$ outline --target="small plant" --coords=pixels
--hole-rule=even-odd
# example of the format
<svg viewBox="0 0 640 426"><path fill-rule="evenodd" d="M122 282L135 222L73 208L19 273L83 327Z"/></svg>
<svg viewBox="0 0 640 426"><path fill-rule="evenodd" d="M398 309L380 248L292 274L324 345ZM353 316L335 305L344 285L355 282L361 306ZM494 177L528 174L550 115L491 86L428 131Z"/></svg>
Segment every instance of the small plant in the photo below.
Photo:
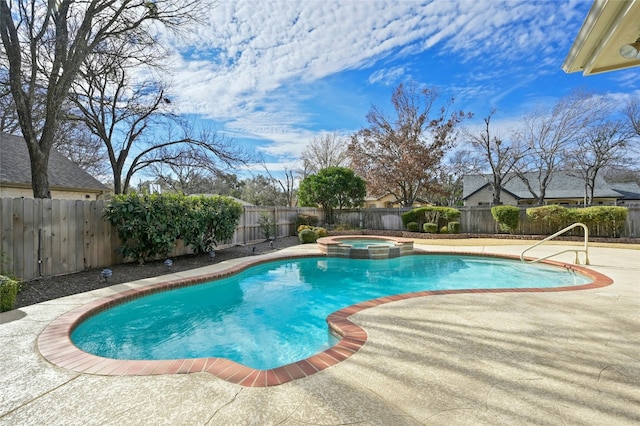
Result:
<svg viewBox="0 0 640 426"><path fill-rule="evenodd" d="M328 236L328 232L326 228L320 227L313 227L312 229L316 234L318 238L324 237Z"/></svg>
<svg viewBox="0 0 640 426"><path fill-rule="evenodd" d="M448 226L442 226L440 229L440 233L442 234L446 234L449 233L448 228Z"/></svg>
<svg viewBox="0 0 640 426"><path fill-rule="evenodd" d="M425 223L423 226L424 232L429 233L437 233L438 229L438 225L434 223Z"/></svg>
<svg viewBox="0 0 640 426"><path fill-rule="evenodd" d="M500 206L495 206L491 208L492 215L498 224L500 231L504 232L513 233L518 226L519 220L520 210L517 206L502 205Z"/></svg>
<svg viewBox="0 0 640 426"><path fill-rule="evenodd" d="M19 282L8 277L0 275L0 312L3 312L12 310L14 306L17 294L19 290Z"/></svg>
<svg viewBox="0 0 640 426"><path fill-rule="evenodd" d="M454 234L458 234L460 231L460 223L456 221L453 221L448 223L448 233Z"/></svg>
<svg viewBox="0 0 640 426"><path fill-rule="evenodd" d="M299 232L298 236L301 243L304 244L310 243L314 243L318 240L318 236L315 231L314 231L310 229L304 229Z"/></svg>
<svg viewBox="0 0 640 426"><path fill-rule="evenodd" d="M314 226L310 225L302 224L304 225L299 225L297 228L297 233L299 234L301 231L306 230L312 230Z"/></svg>
<svg viewBox="0 0 640 426"><path fill-rule="evenodd" d="M258 220L258 224L263 233L266 240L270 240L275 234L275 224L272 220L271 216L269 212L263 212L260 212L260 216Z"/></svg>
<svg viewBox="0 0 640 426"><path fill-rule="evenodd" d="M416 222L408 222L406 226L408 231L411 232L419 232L419 224Z"/></svg>

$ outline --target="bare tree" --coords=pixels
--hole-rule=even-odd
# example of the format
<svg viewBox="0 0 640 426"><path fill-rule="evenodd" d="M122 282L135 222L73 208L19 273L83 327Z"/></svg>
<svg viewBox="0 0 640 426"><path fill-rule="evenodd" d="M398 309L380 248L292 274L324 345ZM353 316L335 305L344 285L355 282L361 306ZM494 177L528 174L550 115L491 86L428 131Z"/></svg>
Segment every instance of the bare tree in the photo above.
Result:
<svg viewBox="0 0 640 426"><path fill-rule="evenodd" d="M8 81L8 74L3 69L0 73L0 132L4 133L15 134L18 132L20 127L16 110L11 93Z"/></svg>
<svg viewBox="0 0 640 426"><path fill-rule="evenodd" d="M156 0L152 2L147 0L114 1L110 0L89 0L81 2L70 0L47 1L35 0L0 0L0 38L2 42L0 61L8 71L10 89L16 108L22 134L26 142L30 158L34 198L50 198L48 171L49 154L54 143L63 105L83 63L88 56L100 51L111 40L125 40L143 51L145 46L153 46L157 44L153 26L159 24L169 29L179 29L196 16L195 9L207 6L198 0ZM41 121L39 117L39 109L43 112ZM108 52L116 57L119 52Z"/></svg>
<svg viewBox="0 0 640 426"><path fill-rule="evenodd" d="M391 118L384 115L377 107L372 106L366 117L370 127L362 129L352 136L348 150L354 170L367 181L368 191L374 194L391 194L404 206L411 206L416 198L428 184L437 185L437 179L440 175L441 161L447 151L455 145L457 133L456 127L464 118L472 116L461 111L448 114L447 109L453 104L453 99L437 111L433 111L438 95L435 91L425 88L419 88L415 82L407 85L400 84L393 92L391 101L395 111L395 116Z"/></svg>
<svg viewBox="0 0 640 426"><path fill-rule="evenodd" d="M523 120L521 129L516 135L517 140L526 152L521 158L516 168L516 172L526 185L533 197L537 199L537 205L543 205L546 195L546 190L550 183L555 172L565 167L567 158L573 154L571 148L575 147L587 130L610 114L611 110L610 106L596 95L581 93L574 93L559 100L552 110L541 110L527 116Z"/></svg>
<svg viewBox="0 0 640 426"><path fill-rule="evenodd" d="M271 181L278 185L282 193L283 197L279 197L278 205L293 207L297 204L296 192L297 194L295 174L294 171L284 167L284 179L279 179L273 176L273 175L268 168L263 158L262 160L262 165Z"/></svg>
<svg viewBox="0 0 640 426"><path fill-rule="evenodd" d="M584 181L585 187L585 205L591 205L593 201L596 179L604 169L623 166L626 161L627 144L631 135L625 131L625 124L621 121L610 121L594 127L583 135L577 147L573 150L567 165L570 174L581 177Z"/></svg>
<svg viewBox="0 0 640 426"><path fill-rule="evenodd" d="M270 177L262 175L258 175L244 180L244 184L241 198L250 203L261 206L281 206L286 204L286 194L281 191L279 181Z"/></svg>
<svg viewBox="0 0 640 426"><path fill-rule="evenodd" d="M638 137L640 137L640 97L633 97L627 104L623 111L623 115L628 119L628 123L631 132L635 134Z"/></svg>
<svg viewBox="0 0 640 426"><path fill-rule="evenodd" d="M487 169L487 165L490 170L490 178L488 181L491 186L493 194L493 198L492 202L495 206L501 204L501 193L503 186L516 176L513 171L523 154L519 145L515 142L506 140L498 135L493 134L490 126L492 118L496 111L494 108L483 120L485 124L484 128L480 133L476 134L466 131L465 134L469 140L471 145L471 154L477 167L476 172L480 172Z"/></svg>
<svg viewBox="0 0 640 426"><path fill-rule="evenodd" d="M167 189L171 192L176 192L188 195L193 194L197 194L214 193L213 186L213 182L214 178L212 172L202 167L199 160L194 160L187 156L173 156L168 153L158 154L165 158L173 157L171 162L166 162L153 163L149 165L146 174L153 177L154 181L161 186L161 188Z"/></svg>
<svg viewBox="0 0 640 426"><path fill-rule="evenodd" d="M53 147L71 161L91 175L102 181L106 181L109 173L108 160L104 147L101 141L96 137L84 126L80 123L70 121L60 122L59 128Z"/></svg>
<svg viewBox="0 0 640 426"><path fill-rule="evenodd" d="M187 123L180 123L180 133L174 137L173 123L178 119L169 113L171 102L166 96L163 84L153 80L137 81L130 76L132 72L127 59L106 61L104 57L97 57L95 61L86 60L79 74L81 78L73 85L70 97L78 112L72 118L84 123L103 143L106 149L113 174L114 192L118 194L127 192L134 174L154 164L166 163L176 173L195 168L214 173L238 163L250 161L250 156L232 142L211 130L201 131L197 138ZM186 183L179 180L175 182L182 191L187 189Z"/></svg>
<svg viewBox="0 0 640 426"><path fill-rule="evenodd" d="M301 156L303 164L302 178L326 168L334 166L346 166L348 162L348 154L347 149L349 141L348 138L340 136L337 132L323 134L323 135L314 137L310 143L305 149Z"/></svg>

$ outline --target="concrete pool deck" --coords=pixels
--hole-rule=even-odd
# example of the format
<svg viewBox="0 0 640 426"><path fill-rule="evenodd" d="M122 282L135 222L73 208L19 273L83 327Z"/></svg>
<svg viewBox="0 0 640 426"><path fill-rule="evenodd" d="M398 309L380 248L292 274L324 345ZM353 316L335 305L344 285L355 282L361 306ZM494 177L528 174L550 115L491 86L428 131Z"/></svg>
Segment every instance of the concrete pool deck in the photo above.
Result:
<svg viewBox="0 0 640 426"><path fill-rule="evenodd" d="M351 319L366 330L369 338L361 350L345 361L309 377L269 388L247 388L224 381L206 373L151 376L101 376L78 373L54 366L41 357L36 346L37 337L51 321L70 310L107 295L156 282L155 278L62 298L0 314L0 424L16 425L27 424L184 424L188 425L275 424L336 424L355 423L389 425L567 424L624 425L640 423L640 250L590 247L590 268L615 280L612 285L598 289L547 293L508 293L462 294L422 297L390 303L356 313ZM518 254L528 245L489 245L441 246L426 240L417 240L414 247L430 251ZM296 246L265 257L297 253L319 253L316 245ZM533 255L543 255L567 247L554 245L537 248ZM213 271L232 266L242 260L230 260L205 268ZM174 274L175 279L204 273L202 269ZM569 263L573 260L572 252L556 258Z"/></svg>

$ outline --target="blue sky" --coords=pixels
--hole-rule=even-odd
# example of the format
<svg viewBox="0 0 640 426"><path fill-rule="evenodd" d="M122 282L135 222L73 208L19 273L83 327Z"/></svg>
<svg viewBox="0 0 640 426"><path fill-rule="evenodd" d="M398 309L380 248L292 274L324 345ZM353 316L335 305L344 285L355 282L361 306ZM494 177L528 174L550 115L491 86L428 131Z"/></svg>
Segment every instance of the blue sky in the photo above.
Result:
<svg viewBox="0 0 640 426"><path fill-rule="evenodd" d="M599 92L622 105L631 95L640 95L637 68L587 77L562 72L561 66L591 6L591 1L553 1L439 0L426 2L414 1L331 0L319 1L241 1L219 0L201 25L178 38L166 37L170 46L171 96L180 113L194 116L263 156L272 172L296 168L301 153L312 138L326 132L352 133L366 125L365 117L372 104L391 114L390 100L392 89L405 80L413 80L439 90L442 100L454 96L456 108L475 113L475 119L467 123L470 127L497 107L493 123L506 127L525 113L541 105L550 105L575 89Z"/></svg>

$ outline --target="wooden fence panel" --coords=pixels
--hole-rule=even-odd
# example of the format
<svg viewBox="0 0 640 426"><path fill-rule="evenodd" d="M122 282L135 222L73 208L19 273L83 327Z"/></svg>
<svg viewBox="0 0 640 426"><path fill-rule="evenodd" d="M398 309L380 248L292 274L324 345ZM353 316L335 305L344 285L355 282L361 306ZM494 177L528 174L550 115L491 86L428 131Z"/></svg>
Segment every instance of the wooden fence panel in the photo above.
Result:
<svg viewBox="0 0 640 426"><path fill-rule="evenodd" d="M63 260L66 256L66 251L63 247L62 227L63 223L62 221L61 210L62 209L60 200L54 199L56 200L51 200L51 222L50 226L51 232L50 231L51 239L51 252L47 255L51 260L51 268L49 274L52 275L59 275L65 272L63 269Z"/></svg>
<svg viewBox="0 0 640 426"><path fill-rule="evenodd" d="M1 198L0 203L0 247L4 262L3 269L23 279L29 280L44 276L76 272L90 268L99 268L123 262L123 258L115 251L120 244L115 229L102 217L106 201L64 200L40 200L16 198ZM233 237L229 244L245 244L264 240L264 234L259 224L260 214L268 213L276 228L276 238L295 235L295 220L301 214L318 216L320 225L324 222L323 211L315 208L264 207L244 207L244 209ZM336 223L346 223L350 226L368 229L391 230L402 230L401 214L409 209L364 209L343 211L335 216ZM461 207L461 232L491 234L498 230L489 207ZM640 237L640 206L630 206L623 236ZM542 225L526 221L526 208L520 211L520 225L514 234L544 235L549 233ZM170 254L176 256L192 252L180 242ZM589 232L593 237L608 230L595 228Z"/></svg>
<svg viewBox="0 0 640 426"><path fill-rule="evenodd" d="M13 208L13 199L9 198L2 198L0 201L0 273L14 274L14 243L13 220L14 215Z"/></svg>

